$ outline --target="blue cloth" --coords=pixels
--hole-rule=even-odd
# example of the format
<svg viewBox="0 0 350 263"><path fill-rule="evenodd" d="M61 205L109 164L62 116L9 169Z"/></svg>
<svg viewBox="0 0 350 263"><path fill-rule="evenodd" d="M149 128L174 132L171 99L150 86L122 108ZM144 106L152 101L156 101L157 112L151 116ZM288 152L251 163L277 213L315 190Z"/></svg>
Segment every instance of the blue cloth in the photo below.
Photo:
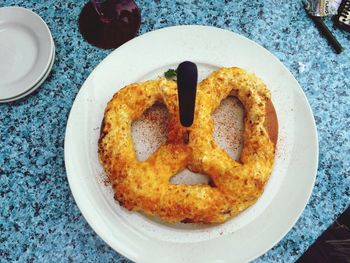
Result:
<svg viewBox="0 0 350 263"><path fill-rule="evenodd" d="M0 261L57 262L126 262L127 260L114 251L99 238L89 226L76 206L69 188L64 166L64 133L69 112L75 97L84 81L93 69L111 51L95 48L82 39L78 29L77 18L85 2L72 0L56 1L1 0L0 6L16 5L32 9L46 21L52 32L56 47L56 60L49 78L39 89L25 99L0 106ZM156 29L168 26L186 24L210 25L231 30L247 37L262 45L274 54L290 69L301 85L306 94L315 115L320 141L320 158L316 184L309 203L295 226L276 246L255 262L294 262L350 203L350 86L349 82L350 60L350 37L348 33L332 29L346 51L337 56L304 12L301 1L268 0L246 1L219 1L209 0L165 1L136 0L142 11L142 22L140 34ZM299 73L299 61L305 65L305 72ZM327 25L332 26L328 18Z"/></svg>

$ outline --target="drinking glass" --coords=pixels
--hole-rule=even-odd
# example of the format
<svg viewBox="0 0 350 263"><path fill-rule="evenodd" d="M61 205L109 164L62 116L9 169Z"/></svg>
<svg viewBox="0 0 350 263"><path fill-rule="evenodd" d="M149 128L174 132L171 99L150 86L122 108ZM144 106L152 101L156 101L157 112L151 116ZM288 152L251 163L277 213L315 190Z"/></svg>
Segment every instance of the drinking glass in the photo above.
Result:
<svg viewBox="0 0 350 263"><path fill-rule="evenodd" d="M102 48L116 48L123 44L134 37L135 37L140 27L141 19L140 9L133 0L92 0L84 6L79 17L79 29L84 38L92 45Z"/></svg>

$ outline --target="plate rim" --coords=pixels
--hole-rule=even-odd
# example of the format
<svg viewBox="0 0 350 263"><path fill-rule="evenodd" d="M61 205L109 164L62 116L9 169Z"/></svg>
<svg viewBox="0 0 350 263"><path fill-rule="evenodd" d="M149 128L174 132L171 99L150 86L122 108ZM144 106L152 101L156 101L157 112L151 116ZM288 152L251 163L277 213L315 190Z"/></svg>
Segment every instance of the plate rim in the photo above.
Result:
<svg viewBox="0 0 350 263"><path fill-rule="evenodd" d="M43 84L50 74L52 70L55 60L56 56L55 51L56 53L56 49L54 45L53 51L50 62L49 68L46 70L44 75L42 79L41 79L31 87L29 89L18 95L7 99L0 100L0 104L5 103L9 103L17 101L22 99L28 96L34 92L36 90Z"/></svg>
<svg viewBox="0 0 350 263"><path fill-rule="evenodd" d="M13 98L25 93L30 90L43 78L50 66L50 64L52 60L52 54L55 48L55 46L51 31L46 23L41 16L30 9L19 6L6 6L0 8L0 13L2 9L6 12L11 12L11 10L19 10L27 15L32 16L39 20L42 25L44 26L46 33L48 33L49 41L49 46L50 56L46 63L44 67L34 80L28 85L26 85L26 87L21 89L21 92L18 93L13 95L14 96L8 97L0 98L2 100L10 100ZM30 25L24 25L27 27L32 28ZM24 23L18 23L22 25Z"/></svg>
<svg viewBox="0 0 350 263"><path fill-rule="evenodd" d="M281 231L275 241L267 246L264 250L254 254L248 260L253 260L263 255L284 238L287 233L292 229L300 217L308 203L312 194L318 170L319 154L319 144L317 128L313 112L310 104L304 92L299 83L290 71L275 55L261 45L245 36L230 30L220 28L212 26L194 25L180 25L176 26L172 26L150 31L136 38L141 38L149 36L151 34L157 33L168 30L175 30L178 28L191 28L195 29L197 28L222 31L228 33L233 34L250 42L266 51L290 76L294 80L297 85L297 89L302 97L308 110L307 114L311 117L310 124L313 128L311 132L315 141L315 161L312 167L314 173L309 175L312 176L312 184L308 187L309 191L305 196L305 201L299 206L301 207L298 212L294 214L292 222L285 231ZM69 148L69 130L72 125L73 116L76 105L75 103L80 93L87 88L87 84L97 70L110 60L114 52L121 52L124 47L128 45L131 40L112 52L101 61L91 72L82 85L73 103L67 122L65 134L64 149L65 164L67 175L67 177L72 194L77 205L83 216L90 226L98 235L101 239L105 241L111 248L125 257L134 261L139 259L129 253L121 246L117 247L115 240L112 241L106 234L101 231L98 226L94 223L89 214L83 205L81 200L77 193L72 189L76 190L69 175L70 173L70 168L66 161L69 154L67 149Z"/></svg>

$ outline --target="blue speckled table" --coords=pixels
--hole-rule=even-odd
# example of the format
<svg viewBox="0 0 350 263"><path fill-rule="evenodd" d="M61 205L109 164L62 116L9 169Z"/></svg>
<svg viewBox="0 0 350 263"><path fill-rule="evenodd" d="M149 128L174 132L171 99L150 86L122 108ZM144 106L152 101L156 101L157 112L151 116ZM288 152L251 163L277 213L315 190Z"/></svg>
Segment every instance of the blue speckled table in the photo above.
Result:
<svg viewBox="0 0 350 263"><path fill-rule="evenodd" d="M39 90L21 101L0 106L0 261L39 262L127 262L98 237L83 218L74 201L68 186L64 165L64 136L67 117L75 97L84 81L93 69L110 51L95 48L83 40L78 30L77 19L85 1L59 0L38 1L2 0L0 6L18 5L32 9L46 21L52 32L56 45L56 61L49 77ZM291 231L272 249L256 261L259 262L294 262L350 203L350 86L349 82L350 62L350 33L334 30L335 34L346 50L340 56L334 53L305 14L300 1L271 0L243 1L215 1L193 0L181 1L137 0L142 12L142 23L140 34L159 28L173 25L188 24L212 25L237 32L252 39L265 47L278 57L292 72L303 88L314 112L318 128L320 144L320 160L316 183L311 199L301 217ZM301 73L297 70L299 61L305 65L305 71Z"/></svg>

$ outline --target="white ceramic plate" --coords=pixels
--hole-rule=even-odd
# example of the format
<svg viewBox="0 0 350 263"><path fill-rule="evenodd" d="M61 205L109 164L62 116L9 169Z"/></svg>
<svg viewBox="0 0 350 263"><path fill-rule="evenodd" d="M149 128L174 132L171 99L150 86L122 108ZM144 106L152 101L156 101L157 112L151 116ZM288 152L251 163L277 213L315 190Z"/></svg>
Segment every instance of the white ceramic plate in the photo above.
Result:
<svg viewBox="0 0 350 263"><path fill-rule="evenodd" d="M24 92L14 97L8 99L0 100L0 103L4 103L11 102L21 99L27 96L33 92L37 89L42 85L49 75L54 64L55 58L55 46L53 50L52 56L49 67L42 78L40 79L38 83L37 83L32 87Z"/></svg>
<svg viewBox="0 0 350 263"><path fill-rule="evenodd" d="M0 59L0 99L5 100L10 99L23 93L30 89L41 80L49 67L51 62L54 45L50 31L45 22L35 13L27 9L19 7L4 7L0 9Z"/></svg>
<svg viewBox="0 0 350 263"><path fill-rule="evenodd" d="M177 26L154 31L136 38L117 49L98 65L85 82L75 100L67 124L65 143L65 160L68 179L74 197L84 216L94 230L113 248L125 256L137 262L246 262L263 254L281 239L293 226L303 210L311 194L315 179L318 160L318 149L317 134L313 115L304 93L293 76L279 60L262 47L247 38L231 32L212 27L194 26ZM112 189L103 183L103 170L98 162L97 147L100 126L105 106L115 92L127 84L157 77L169 68L175 68L181 61L190 60L197 64L201 79L211 71L222 66L236 66L244 68L259 75L270 89L279 120L279 137L274 169L264 193L257 203L236 217L223 224L199 226L190 224L165 224L137 213L125 211L114 199Z"/></svg>

